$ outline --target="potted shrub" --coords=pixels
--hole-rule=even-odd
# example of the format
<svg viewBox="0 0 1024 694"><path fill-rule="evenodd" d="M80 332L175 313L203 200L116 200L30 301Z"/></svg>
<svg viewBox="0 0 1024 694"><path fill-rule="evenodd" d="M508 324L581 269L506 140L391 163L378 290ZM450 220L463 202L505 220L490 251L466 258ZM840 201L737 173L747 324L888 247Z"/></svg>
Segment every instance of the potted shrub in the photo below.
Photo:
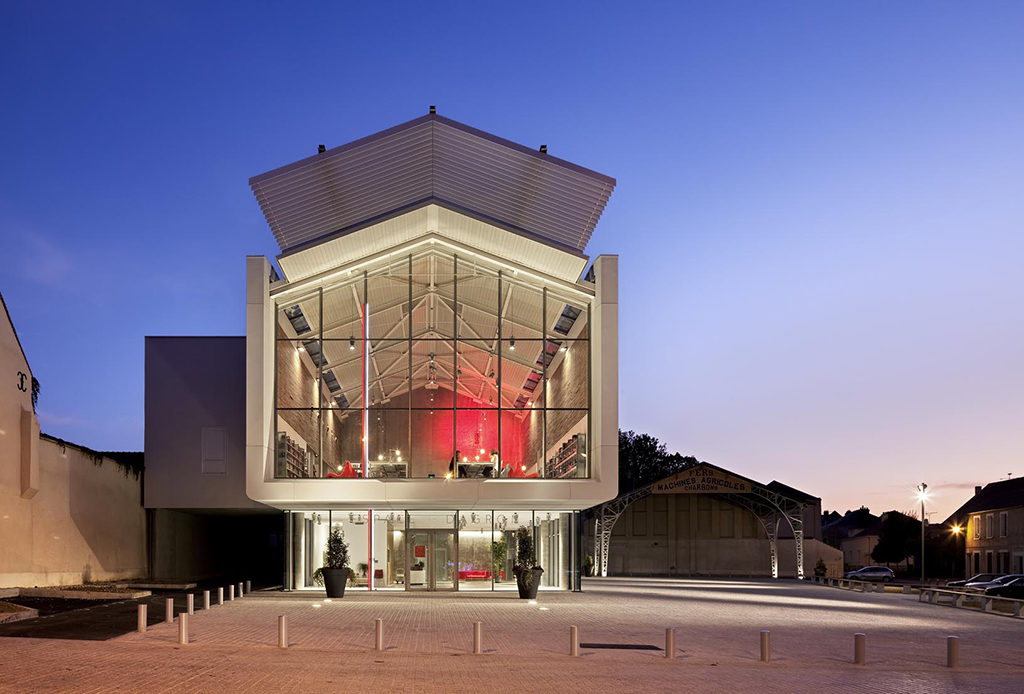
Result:
<svg viewBox="0 0 1024 694"><path fill-rule="evenodd" d="M503 534L499 541L492 541L493 569L495 580L500 581L505 580L505 565L507 553L507 541Z"/></svg>
<svg viewBox="0 0 1024 694"><path fill-rule="evenodd" d="M584 556L583 563L583 575L587 577L593 576L594 562L594 558L588 554Z"/></svg>
<svg viewBox="0 0 1024 694"><path fill-rule="evenodd" d="M348 566L348 546L344 539L344 534L340 525L336 525L331 530L328 537L326 550L324 554L324 565L319 572L322 577L327 596L331 598L344 598L346 583L354 573Z"/></svg>
<svg viewBox="0 0 1024 694"><path fill-rule="evenodd" d="M819 558L814 568L814 575L817 577L825 577L827 573L827 568L823 558Z"/></svg>
<svg viewBox="0 0 1024 694"><path fill-rule="evenodd" d="M517 551L516 564L513 569L516 579L520 599L535 599L539 588L540 578L543 573L543 568L537 565L534 550L534 545L532 533L528 528L520 526L515 534Z"/></svg>

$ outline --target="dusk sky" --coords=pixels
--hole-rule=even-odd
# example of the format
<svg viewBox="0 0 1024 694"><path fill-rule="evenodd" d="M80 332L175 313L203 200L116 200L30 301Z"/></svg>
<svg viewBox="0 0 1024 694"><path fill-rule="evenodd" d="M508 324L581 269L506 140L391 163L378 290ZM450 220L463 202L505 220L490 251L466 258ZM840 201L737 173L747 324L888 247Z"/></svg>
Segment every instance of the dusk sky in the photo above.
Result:
<svg viewBox="0 0 1024 694"><path fill-rule="evenodd" d="M908 2L506 3L251 3L239 4L7 2L0 11L0 254L4 260L0 286L41 389L39 413L43 431L99 450L143 448L144 335L243 335L245 254L277 255L278 249L247 183L249 177L424 114L435 103L440 114L615 177L619 183L587 251L621 255L621 428L650 433L676 449L764 482L776 479L823 498L823 508L909 509L922 479L933 488L931 522L940 522L979 485L1024 471L1024 2Z"/></svg>

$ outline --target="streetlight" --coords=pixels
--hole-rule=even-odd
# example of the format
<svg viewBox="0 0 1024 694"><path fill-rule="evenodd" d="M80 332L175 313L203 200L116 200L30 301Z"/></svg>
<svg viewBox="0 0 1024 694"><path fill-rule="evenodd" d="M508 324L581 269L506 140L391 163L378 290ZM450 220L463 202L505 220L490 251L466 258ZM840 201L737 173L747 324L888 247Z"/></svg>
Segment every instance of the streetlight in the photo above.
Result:
<svg viewBox="0 0 1024 694"><path fill-rule="evenodd" d="M927 484L923 482L917 485L918 495L918 499L921 504L921 522L922 526L921 535L921 553L920 557L921 567L921 581L923 585L925 580L924 563L925 541L925 502L927 498Z"/></svg>
<svg viewBox="0 0 1024 694"><path fill-rule="evenodd" d="M963 529L959 524L954 524L951 530L954 536L954 556L960 558L959 551L959 537ZM966 566L965 569L965 578L968 578L966 571ZM954 575L955 577L955 570Z"/></svg>

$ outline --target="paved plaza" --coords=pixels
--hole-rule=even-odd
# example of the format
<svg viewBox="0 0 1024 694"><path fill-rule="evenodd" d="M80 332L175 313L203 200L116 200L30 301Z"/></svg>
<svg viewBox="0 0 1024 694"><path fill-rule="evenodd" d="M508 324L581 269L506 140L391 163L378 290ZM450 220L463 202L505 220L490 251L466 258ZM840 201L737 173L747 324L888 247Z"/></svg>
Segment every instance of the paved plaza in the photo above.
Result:
<svg viewBox="0 0 1024 694"><path fill-rule="evenodd" d="M177 645L177 626L155 623L146 634L128 633L106 641L0 638L0 692L320 692L369 693L398 692L798 692L1020 692L1024 678L1024 620L919 603L915 595L859 593L793 581L745 580L592 579L585 582L583 594L543 593L534 606L509 593L416 594L352 592L342 600L325 602L321 594L253 595L192 616L189 646ZM580 658L568 657L569 625L579 626L581 643L657 646L659 650L583 648ZM945 636L961 636L961 668L945 668ZM852 665L854 632L867 634L867 667ZM772 663L758 662L759 630L772 630ZM677 659L664 659L664 628L677 627ZM288 615L290 649L277 648L277 615ZM472 622L483 622L484 655L472 655ZM374 619L385 620L385 652L374 652Z"/></svg>

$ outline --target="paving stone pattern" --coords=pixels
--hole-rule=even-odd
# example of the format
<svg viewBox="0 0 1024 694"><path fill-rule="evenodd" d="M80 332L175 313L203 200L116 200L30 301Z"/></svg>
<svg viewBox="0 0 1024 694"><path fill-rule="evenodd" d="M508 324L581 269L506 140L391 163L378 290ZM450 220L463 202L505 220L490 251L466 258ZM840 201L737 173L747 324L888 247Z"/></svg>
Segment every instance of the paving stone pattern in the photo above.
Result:
<svg viewBox="0 0 1024 694"><path fill-rule="evenodd" d="M542 593L535 606L506 593L459 594L350 593L344 599L326 603L321 595L249 596L192 616L190 645L177 645L177 625L154 624L146 634L131 633L106 641L0 638L0 692L342 692L346 694L400 692L727 692L1024 692L1024 620L919 603L916 596L849 592L795 581L739 580L598 579L585 581L585 594ZM669 662L660 650L583 650L579 658L568 657L569 625L578 625L582 642L664 645L664 627L676 627L677 659ZM960 669L945 668L945 636L961 636ZM867 667L852 665L854 632L867 633ZM772 630L773 663L758 663L759 630ZM290 649L277 649L277 616L288 615ZM483 621L484 655L472 656L472 622ZM373 651L375 618L385 620L385 653Z"/></svg>

